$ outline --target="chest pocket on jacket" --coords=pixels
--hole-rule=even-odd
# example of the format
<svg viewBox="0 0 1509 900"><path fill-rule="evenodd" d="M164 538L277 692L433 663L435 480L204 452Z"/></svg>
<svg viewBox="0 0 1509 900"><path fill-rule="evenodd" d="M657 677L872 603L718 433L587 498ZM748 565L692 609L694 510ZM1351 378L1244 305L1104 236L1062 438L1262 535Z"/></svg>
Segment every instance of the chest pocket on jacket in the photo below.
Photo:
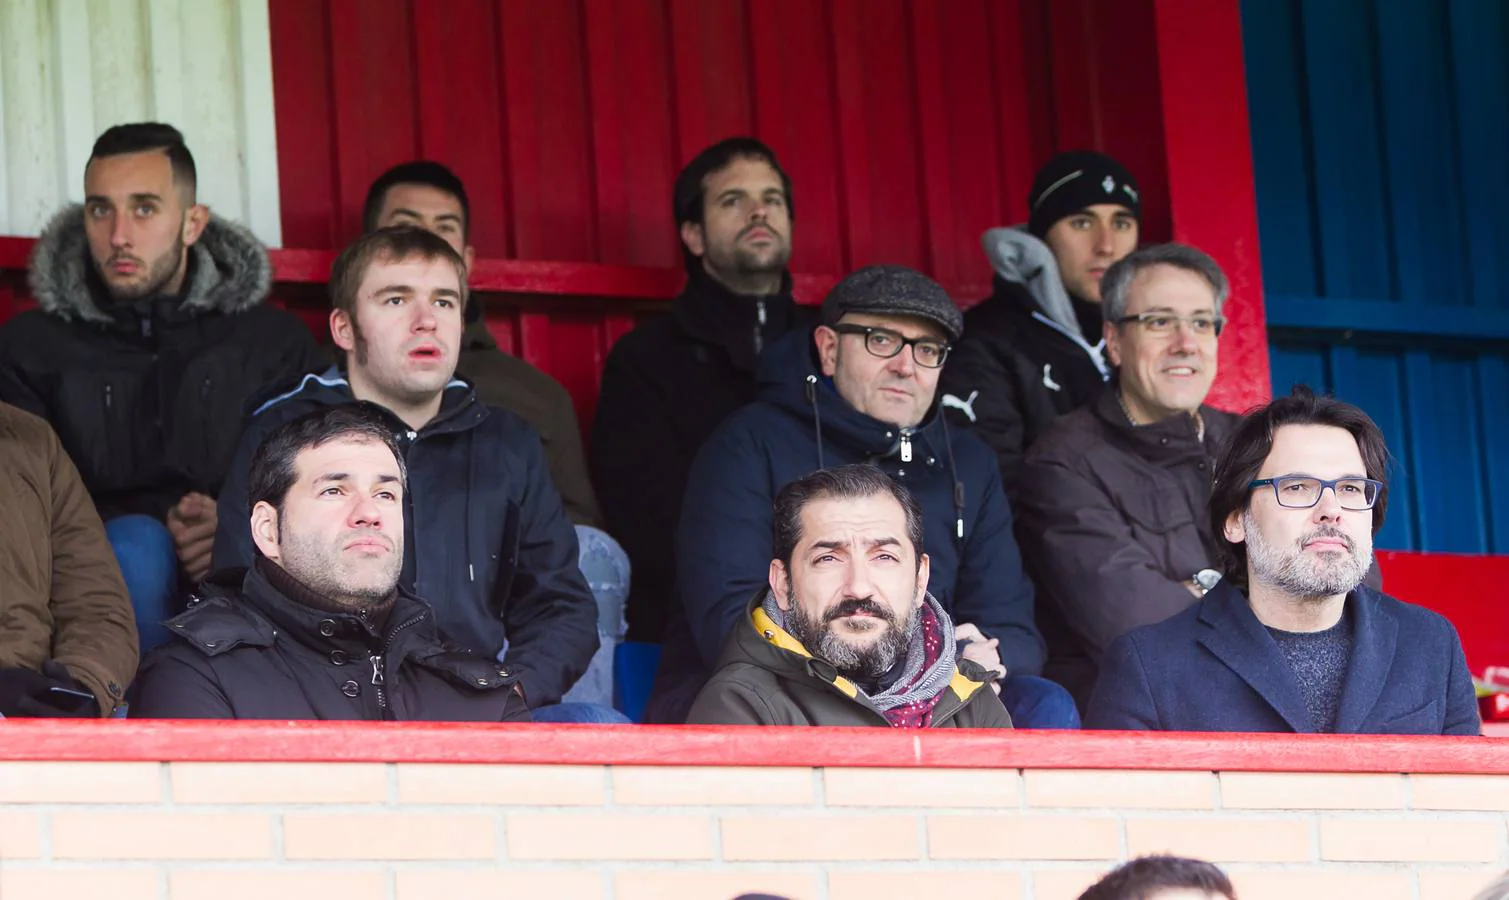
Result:
<svg viewBox="0 0 1509 900"><path fill-rule="evenodd" d="M60 381L57 391L57 408L49 418L64 447L77 466L88 490L94 495L136 487L161 465L160 413L154 392L147 390L149 372L111 370L72 373Z"/></svg>
<svg viewBox="0 0 1509 900"><path fill-rule="evenodd" d="M245 369L246 361L227 351L220 355L206 354L191 361L177 385L174 400L171 445L180 451L175 462L198 490L217 491L229 467L241 433L246 400L245 376L236 377L236 369Z"/></svg>
<svg viewBox="0 0 1509 900"><path fill-rule="evenodd" d="M1171 485L1165 488L1132 492L1122 498L1121 508L1133 532L1134 539L1150 552L1168 577L1183 580L1209 564L1194 514L1177 488Z"/></svg>

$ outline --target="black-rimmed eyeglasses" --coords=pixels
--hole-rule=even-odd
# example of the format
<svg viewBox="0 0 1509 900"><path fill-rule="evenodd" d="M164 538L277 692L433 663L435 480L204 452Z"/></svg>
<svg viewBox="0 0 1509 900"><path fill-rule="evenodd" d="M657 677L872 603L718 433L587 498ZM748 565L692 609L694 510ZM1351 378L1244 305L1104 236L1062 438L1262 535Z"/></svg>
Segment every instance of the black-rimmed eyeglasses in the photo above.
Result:
<svg viewBox="0 0 1509 900"><path fill-rule="evenodd" d="M1318 504L1325 488L1332 489L1342 509L1357 511L1372 509L1375 504L1383 486L1381 481L1364 478L1347 478L1328 480L1305 476L1281 476L1273 478L1254 480L1249 485L1250 489L1267 486L1272 486L1279 505L1288 508L1311 508Z"/></svg>
<svg viewBox="0 0 1509 900"><path fill-rule="evenodd" d="M852 324L838 324L831 327L836 333L863 336L867 351L877 357L889 359L898 355L904 347L911 346L915 362L920 366L928 368L938 368L942 366L951 348L947 342L929 338L907 338L897 332L882 328Z"/></svg>

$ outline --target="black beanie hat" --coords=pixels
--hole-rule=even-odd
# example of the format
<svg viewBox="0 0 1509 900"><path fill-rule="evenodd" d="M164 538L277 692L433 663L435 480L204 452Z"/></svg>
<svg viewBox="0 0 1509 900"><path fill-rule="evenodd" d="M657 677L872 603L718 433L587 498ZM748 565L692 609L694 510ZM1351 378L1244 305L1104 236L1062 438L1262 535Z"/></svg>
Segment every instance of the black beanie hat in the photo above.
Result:
<svg viewBox="0 0 1509 900"><path fill-rule="evenodd" d="M1027 231L1041 239L1059 220L1093 205L1109 203L1124 206L1140 220L1140 193L1134 178L1120 163L1108 156L1094 151L1072 151L1056 155L1037 172L1029 197L1030 215Z"/></svg>

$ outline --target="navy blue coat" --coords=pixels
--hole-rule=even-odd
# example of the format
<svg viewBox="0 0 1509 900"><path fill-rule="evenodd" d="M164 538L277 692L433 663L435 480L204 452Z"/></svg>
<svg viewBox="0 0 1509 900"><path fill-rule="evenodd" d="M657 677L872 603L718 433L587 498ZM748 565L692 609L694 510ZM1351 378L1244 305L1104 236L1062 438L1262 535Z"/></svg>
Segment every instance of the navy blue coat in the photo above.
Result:
<svg viewBox="0 0 1509 900"><path fill-rule="evenodd" d="M555 703L585 670L598 646L596 603L579 569L577 536L551 478L538 434L527 422L509 412L481 404L466 381L454 380L445 390L440 413L417 433L381 406L368 405L389 423L405 458L410 483L405 502L405 556L400 585L431 603L442 634L463 648L492 658L508 643L506 662L518 673L531 708ZM278 425L320 407L355 402L345 377L335 369L305 377L297 388L264 404L247 428L219 498L213 564L216 569L250 566L256 554L250 533L246 482L251 458L261 441Z"/></svg>
<svg viewBox="0 0 1509 900"><path fill-rule="evenodd" d="M677 591L706 671L712 670L749 597L767 582L771 558L772 504L780 487L820 468L871 461L907 487L919 501L924 515L924 550L932 557L929 589L957 623L974 623L989 637L999 638L1001 658L1011 674L1039 674L1046 648L1033 620L1033 588L1023 570L995 456L977 436L950 428L936 411L918 428L904 432L850 407L817 368L810 329L788 335L768 350L759 366L760 399L728 417L702 447L691 468L676 539ZM962 485L962 508L955 508L955 483ZM955 538L962 520L963 538Z"/></svg>
<svg viewBox="0 0 1509 900"><path fill-rule="evenodd" d="M1315 732L1299 688L1281 649L1254 615L1242 591L1222 581L1196 605L1160 623L1135 629L1110 644L1085 721L1086 727L1105 729L1214 732ZM1441 615L1382 594L1363 584L1346 598L1353 622L1353 647L1337 724L1337 733L1378 734L1479 735L1480 729L1474 690L1456 630Z"/></svg>

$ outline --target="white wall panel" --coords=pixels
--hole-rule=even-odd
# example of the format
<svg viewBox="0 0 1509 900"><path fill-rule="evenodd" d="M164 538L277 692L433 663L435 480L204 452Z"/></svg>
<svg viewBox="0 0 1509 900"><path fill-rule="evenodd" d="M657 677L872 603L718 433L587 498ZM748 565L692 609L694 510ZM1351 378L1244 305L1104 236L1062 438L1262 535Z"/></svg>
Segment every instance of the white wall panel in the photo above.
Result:
<svg viewBox="0 0 1509 900"><path fill-rule="evenodd" d="M247 223L269 245L280 245L277 167L267 0L0 0L0 233L34 235L59 206L82 199L83 170L94 138L110 125L143 120L165 121L181 129L195 157L199 173L199 199L222 216Z"/></svg>

